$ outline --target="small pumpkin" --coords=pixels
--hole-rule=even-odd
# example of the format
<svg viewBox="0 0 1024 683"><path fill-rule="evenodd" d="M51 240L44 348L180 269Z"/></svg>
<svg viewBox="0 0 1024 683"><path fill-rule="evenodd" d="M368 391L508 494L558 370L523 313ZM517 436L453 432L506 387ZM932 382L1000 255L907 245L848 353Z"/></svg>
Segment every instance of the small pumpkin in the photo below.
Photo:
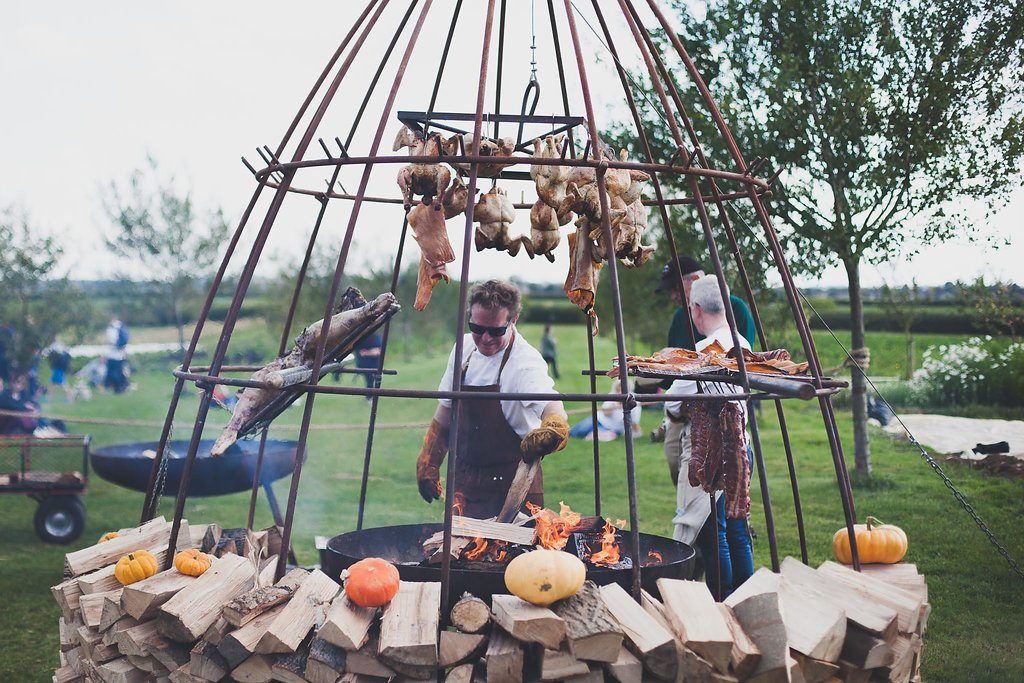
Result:
<svg viewBox="0 0 1024 683"><path fill-rule="evenodd" d="M180 573L191 576L199 576L212 566L211 558L206 554L196 549L186 549L176 554L174 560L174 566Z"/></svg>
<svg viewBox="0 0 1024 683"><path fill-rule="evenodd" d="M153 554L145 550L138 550L120 558L115 567L114 574L116 579L123 585L128 585L154 575L158 570L158 562Z"/></svg>
<svg viewBox="0 0 1024 683"><path fill-rule="evenodd" d="M556 601L573 595L583 586L586 575L585 564L577 557L567 552L544 549L538 549L515 557L507 566L504 575L506 586L511 593L535 605L546 606Z"/></svg>
<svg viewBox="0 0 1024 683"><path fill-rule="evenodd" d="M383 559L374 557L363 559L348 567L348 574L345 584L345 593L352 602L362 607L379 607L389 602L397 594L400 584L399 572L393 564Z"/></svg>
<svg viewBox="0 0 1024 683"><path fill-rule="evenodd" d="M112 531L104 534L99 538L98 543L103 543L115 538L119 537L119 533Z"/></svg>
<svg viewBox="0 0 1024 683"><path fill-rule="evenodd" d="M894 525L884 524L875 517L868 516L865 524L854 525L854 530L860 562L865 563L881 563L890 564L900 562L906 554L908 547L908 540L904 530ZM833 538L833 552L838 561L845 564L853 564L848 532L845 527L837 531Z"/></svg>

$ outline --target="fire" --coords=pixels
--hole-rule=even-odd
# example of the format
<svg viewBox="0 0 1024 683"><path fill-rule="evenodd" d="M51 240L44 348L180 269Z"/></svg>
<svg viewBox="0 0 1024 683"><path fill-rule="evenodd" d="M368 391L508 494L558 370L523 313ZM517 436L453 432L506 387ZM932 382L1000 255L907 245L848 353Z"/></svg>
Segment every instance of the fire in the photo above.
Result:
<svg viewBox="0 0 1024 683"><path fill-rule="evenodd" d="M547 549L558 550L564 549L571 534L579 525L581 520L581 515L573 511L564 502L560 502L560 511L557 515L554 511L533 504L527 501L526 505L535 519L537 541L540 546Z"/></svg>
<svg viewBox="0 0 1024 683"><path fill-rule="evenodd" d="M466 549L463 553L464 559L472 560L476 560L481 557L488 547L488 541L480 537L478 537L473 539L471 546Z"/></svg>
<svg viewBox="0 0 1024 683"><path fill-rule="evenodd" d="M507 542L500 540L489 541L480 537L476 537L466 549L462 552L462 557L467 560L478 560L485 561L504 562L508 557Z"/></svg>
<svg viewBox="0 0 1024 683"><path fill-rule="evenodd" d="M662 554L652 549L648 553L647 557L648 561L647 565L659 565L663 563L663 558Z"/></svg>
<svg viewBox="0 0 1024 683"><path fill-rule="evenodd" d="M609 566L617 564L620 560L620 549L616 542L616 527L612 524L610 520L606 520L601 542L602 550L591 555L589 559L594 565L604 565Z"/></svg>

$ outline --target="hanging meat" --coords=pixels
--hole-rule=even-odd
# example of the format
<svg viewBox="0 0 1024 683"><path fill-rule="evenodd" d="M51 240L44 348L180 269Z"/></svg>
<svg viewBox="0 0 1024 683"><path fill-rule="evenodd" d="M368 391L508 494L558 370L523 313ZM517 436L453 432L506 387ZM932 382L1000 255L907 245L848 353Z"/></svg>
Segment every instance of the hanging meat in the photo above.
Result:
<svg viewBox="0 0 1024 683"><path fill-rule="evenodd" d="M441 199L449 185L452 175L448 167L440 163L413 163L399 170L397 181L402 193L406 211L414 204L414 195L421 195L426 202L433 202L435 210L441 210ZM405 147L409 148L411 156L436 157L442 154L443 139L436 133L430 134L425 138L403 125L396 137L392 151L397 151Z"/></svg>
<svg viewBox="0 0 1024 683"><path fill-rule="evenodd" d="M468 205L469 193L468 188L463 182L459 176L455 176L451 184L444 194L442 199L442 203L445 219L450 219L460 214L464 213Z"/></svg>
<svg viewBox="0 0 1024 683"><path fill-rule="evenodd" d="M532 255L544 255L551 262L555 262L554 251L560 242L559 223L555 210L548 205L539 198L532 207L530 212L531 230L530 240L532 244Z"/></svg>
<svg viewBox="0 0 1024 683"><path fill-rule="evenodd" d="M533 249L530 240L521 236L513 239L509 234L509 226L515 219L515 208L502 188L496 186L481 196L474 208L474 220L479 223L475 233L475 243L477 251L489 248L507 252L512 256L516 256L522 246L530 253Z"/></svg>
<svg viewBox="0 0 1024 683"><path fill-rule="evenodd" d="M383 316L397 301L392 293L383 293L368 304L357 288L349 288L343 295L327 325L324 364L348 355L358 339L350 336L360 324ZM230 420L211 449L211 455L215 457L222 455L237 439L240 432L283 390L269 388L247 387L240 392ZM302 367L311 368L318 346L324 333L324 320L320 320L308 326L296 337L295 344L287 355L278 358L254 373L249 379L260 382L270 382L283 371Z"/></svg>
<svg viewBox="0 0 1024 683"><path fill-rule="evenodd" d="M408 221L421 252L414 309L421 311L425 309L430 300L432 289L443 279L446 283L451 281L446 271L446 264L455 261L455 255L449 240L442 212L435 211L431 205L420 202L408 213Z"/></svg>
<svg viewBox="0 0 1024 683"><path fill-rule="evenodd" d="M569 167L557 165L533 164L530 169L530 175L534 181L539 199L548 206L557 211L564 201L566 185L569 175ZM533 158L538 159L553 159L561 157L561 150L565 140L565 134L554 136L547 136L542 142L540 138L534 139L534 149ZM570 209L565 212L557 214L558 225L565 225L573 219L574 215Z"/></svg>
<svg viewBox="0 0 1024 683"><path fill-rule="evenodd" d="M495 140L481 138L479 146L479 156L494 157L495 161L478 163L477 168L478 177L496 178L503 169L516 163L512 156L515 150L515 142L510 138L502 138ZM444 141L444 149L445 153L453 156L458 155L472 155L473 138L472 134L467 135L457 134ZM454 163L456 167L467 173L471 171L469 163Z"/></svg>
<svg viewBox="0 0 1024 683"><path fill-rule="evenodd" d="M746 519L750 507L749 488L750 473L746 445L743 413L737 401L690 401L692 451L688 475L689 483L708 492L723 490L726 498L726 519Z"/></svg>
<svg viewBox="0 0 1024 683"><path fill-rule="evenodd" d="M585 230L578 227L575 231L567 235L570 253L570 262L569 269L564 286L568 299L590 317L594 321L593 334L598 332L598 318L594 308L597 285L597 277L601 264L595 262L592 243Z"/></svg>

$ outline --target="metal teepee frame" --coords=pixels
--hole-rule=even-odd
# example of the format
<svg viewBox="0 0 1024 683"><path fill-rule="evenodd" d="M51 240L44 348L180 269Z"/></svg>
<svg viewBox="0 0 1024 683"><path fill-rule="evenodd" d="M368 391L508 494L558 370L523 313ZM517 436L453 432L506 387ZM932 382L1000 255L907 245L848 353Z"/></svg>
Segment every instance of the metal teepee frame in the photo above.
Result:
<svg viewBox="0 0 1024 683"><path fill-rule="evenodd" d="M382 14L402 0L368 0L306 97L277 147L259 149L265 167L257 169L247 163L257 185L225 249L175 381L141 516L143 522L155 516L160 493L156 485L185 383L192 382L204 390L197 407L175 506L169 550L176 544L193 466L210 409L214 385L267 388L264 383L225 375L257 367L224 365L226 354L244 299L284 201L294 195L311 195L320 206L297 278L280 339L279 355L287 351L297 305L329 202L352 202L324 311L326 319L335 307L362 207L367 203L402 205L402 198L367 195L371 171L376 165L447 162L470 164L467 184L471 198L477 193L479 164L494 160L479 153L484 126L518 125L521 150L523 126L536 124L567 131L569 141L561 158L544 158L542 164L595 169L602 214L602 238L609 254L614 254L605 176L609 169L636 169L648 172L654 196L643 203L657 209L667 234L672 264L678 257L668 206L684 204L695 206L722 294L727 292L723 261L714 237L723 231L763 348L770 348L726 206L727 202L749 201L771 252L808 362L811 381L758 390L739 355L734 393L689 395L690 400L757 399L775 403L789 472L802 560L808 557L797 475L782 400L795 397L817 400L831 452L856 569L859 563L853 528L857 515L830 396L844 384L825 379L794 282L763 201L777 175L765 180L756 174L765 160L746 161L692 59L656 0L591 0L592 17L600 28L600 40L611 55L643 152L641 161L622 161L603 156L580 34L580 19L597 32L574 0L546 0L563 115L535 116L538 87L529 114L525 97L520 115L500 112L508 0L487 0L484 24L470 27L482 36L475 104L472 113L447 113L434 110L465 1L456 0L429 101L423 112L393 112L396 100L428 15L441 0L410 0L390 38ZM379 397L524 400L551 399L549 394L463 392L458 372L447 392L381 387L386 370L375 371L371 388L319 384L328 335L321 335L309 380L292 388L305 394L295 462L285 512L282 547L289 549L311 417L320 395L362 395L371 397L356 526L362 528ZM608 20L623 21L642 61L677 150L669 160L655 159L640 119L634 86L622 64ZM413 126L459 131L458 124L472 122L473 145L458 155L433 158L380 154L383 135L396 118ZM351 88L353 60L372 40L378 45L390 40L344 140L335 136L336 152L317 134L327 111L344 86ZM270 198L244 260L214 353L208 366L193 366L194 355L215 298L243 235L264 193ZM690 114L665 62L674 53L699 97L698 105L712 118L732 162L731 169L712 168L692 124ZM397 46L403 48L371 142L366 151L351 149L355 135L387 64ZM473 201L465 211L458 312L454 325L455 367L464 359L463 337L474 230ZM751 410L748 415L773 570L779 569L779 553L757 417ZM589 403L595 417L599 400L615 399L627 411L638 402L664 400L664 396L597 393L592 321L588 318L590 392L558 395L562 401ZM627 387L625 339L617 264L614 256L606 263L621 386ZM624 435L629 512L629 550L639 558L639 530L633 437L628 429ZM442 604L448 604L453 490L451 472L454 456L448 456L444 518ZM247 523L252 527L268 428L262 428ZM640 18L644 11L671 42L671 54L662 56ZM391 293L397 289L409 224L404 216L391 279ZM319 169L330 172L326 191L298 185L297 177ZM678 197L666 196L658 177L684 177L690 192ZM352 194L337 186L342 168L363 169L357 190ZM595 512L601 512L600 444L593 440ZM584 110L572 113L567 80L573 65ZM632 563L632 592L639 597L641 562ZM490 78L496 78L494 109L487 110L486 94ZM735 347L740 346L732 308L725 308ZM384 324L380 368L384 368L390 322ZM497 61L493 70L490 63L497 14ZM526 174L512 167L500 177L521 178ZM528 157L515 157L517 167L539 162ZM278 559L277 577L285 571L286 553ZM568 37L569 57L565 58L560 35ZM297 141L292 142L302 120L308 119ZM576 135L586 141L578 154ZM314 138L324 153L314 153ZM678 288L683 278L675 267Z"/></svg>

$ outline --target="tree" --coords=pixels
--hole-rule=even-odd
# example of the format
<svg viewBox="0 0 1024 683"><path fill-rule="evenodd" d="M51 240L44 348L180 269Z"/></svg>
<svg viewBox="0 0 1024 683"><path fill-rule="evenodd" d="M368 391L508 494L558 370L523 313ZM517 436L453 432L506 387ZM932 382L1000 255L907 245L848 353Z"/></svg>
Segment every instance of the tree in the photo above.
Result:
<svg viewBox="0 0 1024 683"><path fill-rule="evenodd" d="M921 308L923 301L916 279L912 279L910 286L894 287L884 283L881 289L881 301L884 309L894 318L898 320L905 338L906 348L906 365L904 369L904 379L912 379L916 364L915 342L913 334L913 325L922 313Z"/></svg>
<svg viewBox="0 0 1024 683"><path fill-rule="evenodd" d="M64 250L52 236L39 236L39 229L31 227L26 215L8 207L0 215L0 259L0 322L8 328L3 351L13 375L28 372L36 358L36 354L53 342L57 335L70 329L74 338L80 338L89 325L91 310L82 292L72 285L60 265Z"/></svg>
<svg viewBox="0 0 1024 683"><path fill-rule="evenodd" d="M977 204L991 210L1003 203L1018 176L1024 141L1024 90L1024 5L1007 0L887 2L883 0L769 0L709 0L704 19L690 14L688 0L674 0L682 28L681 39L688 48L744 153L767 157L770 166L784 171L769 206L794 270L813 274L836 262L845 268L848 282L853 350L865 348L861 266L912 254L917 245L977 234L968 211ZM865 381L860 372L851 373L856 467L859 472L870 474ZM734 167L707 113L698 110L693 117L711 164L723 169ZM647 109L644 115L665 159L676 150L657 112ZM692 87L680 88L699 99Z"/></svg>
<svg viewBox="0 0 1024 683"><path fill-rule="evenodd" d="M980 276L970 283L957 281L958 299L961 307L973 318L974 324L978 329L986 333L1001 334L1005 333L1011 337L1011 341L1016 342L1020 331L1024 330L1024 289L1012 282L997 280L990 284L986 284L984 277Z"/></svg>
<svg viewBox="0 0 1024 683"><path fill-rule="evenodd" d="M184 327L194 313L189 308L190 299L197 293L197 285L211 274L213 267L218 261L222 244L228 236L229 227L220 208L209 210L203 218L194 206L190 190L180 191L173 177L161 178L157 162L149 157L145 166L132 172L125 186L113 180L102 194L102 205L115 230L106 240L107 247L115 255L132 263L135 270L128 277L137 278L140 271L146 274L141 277L160 293L153 303L167 308L178 331L179 347L184 348Z"/></svg>

